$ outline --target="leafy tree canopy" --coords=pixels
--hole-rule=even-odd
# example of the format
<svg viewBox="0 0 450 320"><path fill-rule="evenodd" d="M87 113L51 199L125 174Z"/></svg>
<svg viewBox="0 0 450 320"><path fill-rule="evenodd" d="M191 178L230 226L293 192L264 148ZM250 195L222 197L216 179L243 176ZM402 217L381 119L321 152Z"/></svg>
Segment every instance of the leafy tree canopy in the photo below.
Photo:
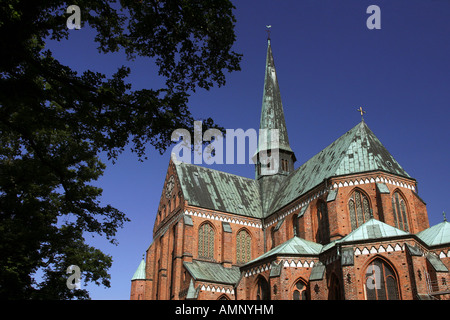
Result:
<svg viewBox="0 0 450 320"><path fill-rule="evenodd" d="M145 159L146 149L150 146L162 153L170 146L171 133L178 128L186 128L193 132L194 119L188 108L188 96L198 88L208 89L215 85L225 85L225 72L238 71L241 56L230 49L235 40L233 6L229 0L187 0L57 1L35 0L31 1L3 0L0 9L0 139L0 297L18 299L53 299L90 298L87 290L69 290L66 286L66 268L72 264L80 266L84 281L110 286L108 271L113 259L99 250L86 244L82 234L88 232L104 236L112 243L116 243L114 236L128 219L120 210L100 203L101 189L91 184L104 173L105 165L99 159L99 154L105 152L112 161L128 146L137 154L139 159ZM126 79L130 72L129 68L122 66L109 78L100 73L87 70L80 74L59 62L45 46L46 39L59 40L67 39L71 31L66 26L67 15L66 8L70 5L80 6L83 27L88 25L95 30L99 51L103 53L123 51L129 60L141 56L154 58L160 75L165 79L164 87L133 91ZM204 120L203 129L218 127L210 118ZM40 269L43 273L43 281L37 281L34 275Z"/></svg>

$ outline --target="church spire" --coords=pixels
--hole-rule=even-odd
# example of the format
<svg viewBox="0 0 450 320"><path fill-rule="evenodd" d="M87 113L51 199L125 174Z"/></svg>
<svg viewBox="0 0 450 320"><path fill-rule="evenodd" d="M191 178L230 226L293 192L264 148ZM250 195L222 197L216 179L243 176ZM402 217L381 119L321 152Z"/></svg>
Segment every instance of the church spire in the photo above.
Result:
<svg viewBox="0 0 450 320"><path fill-rule="evenodd" d="M279 86L277 78L274 60L272 51L270 38L267 39L268 43L266 60L264 88L260 122L260 129L266 129L270 130L277 129L279 141L278 146L280 160L278 173L287 174L293 171L293 164L296 160L293 150L290 148L284 113ZM258 147L258 154L262 151L274 149L274 148L260 137ZM257 179L260 175L258 169L257 174ZM269 138L269 142L273 139Z"/></svg>
<svg viewBox="0 0 450 320"><path fill-rule="evenodd" d="M271 46L271 40L269 38L268 43L266 63L265 77L263 97L260 125L260 129L279 129L279 141L280 149L283 149L292 152L292 150L289 145L289 141L286 126L283 107L281 97Z"/></svg>

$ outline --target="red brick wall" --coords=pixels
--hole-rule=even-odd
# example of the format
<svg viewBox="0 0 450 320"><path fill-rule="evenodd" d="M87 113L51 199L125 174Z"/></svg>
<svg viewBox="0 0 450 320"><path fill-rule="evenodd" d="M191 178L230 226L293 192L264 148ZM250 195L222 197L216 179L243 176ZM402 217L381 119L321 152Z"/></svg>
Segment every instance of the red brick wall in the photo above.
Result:
<svg viewBox="0 0 450 320"><path fill-rule="evenodd" d="M334 201L326 202L329 217L330 241L340 239L351 232L351 225L349 216L348 201L355 189L362 191L368 198L371 206L373 217L395 227L392 205L392 196L397 190L403 197L407 206L409 233L417 233L429 227L428 217L425 204L418 198L412 190L405 185L415 187L415 180L403 178L384 173L375 172L371 173L334 178L318 186L292 203L276 212L266 219L266 248L271 249L271 229L276 226L278 220L284 217L284 221L279 230L275 232L276 246L293 237L293 217L300 212L301 207L286 215L300 204L309 202L308 207L299 223L299 235L304 239L316 242L319 227L317 219L317 204L321 201L326 201L328 194L327 186L338 186L338 193ZM375 179L383 177L396 184L385 183L389 190L390 194L382 194L377 190ZM403 182L404 186L397 185ZM360 181L355 185L355 181ZM364 183L360 183L361 179Z"/></svg>
<svg viewBox="0 0 450 320"><path fill-rule="evenodd" d="M189 286L190 277L183 266L183 262L198 258L198 229L202 223L207 222L213 226L215 232L214 251L214 261L228 267L237 264L236 255L236 234L244 228L251 236L251 259L254 259L272 248L272 240L271 231L280 219L284 218L284 222L274 236L276 246L294 237L294 218L301 210L300 204L308 203L308 208L298 222L298 236L317 243L318 224L317 217L317 202L327 200L328 187L340 184L336 199L327 203L331 241L341 238L351 232L348 205L349 197L356 187L366 194L370 202L374 218L394 226L391 196L396 189L400 191L407 205L410 233L416 233L430 226L425 205L407 186L396 186L401 183L415 186L415 180L396 177L385 173L370 173L359 175L332 178L262 221L258 219L189 206L183 198L174 165L170 162L166 178L175 175L175 186L169 200L165 195L165 181L162 193L154 228L154 241L147 251L146 262L147 281L133 281L131 288L131 299L142 297L149 299L174 299L183 298ZM341 267L339 262L328 264L325 279L309 283L309 291L312 299L329 299L332 273L342 287L341 293L347 299L364 299L364 275L366 266L374 256L385 257L397 272L400 294L402 299L413 299L417 293L426 290L425 275L417 271L426 269L425 257L411 257L403 250L399 251L355 256L353 266ZM259 275L265 277L269 281L272 299L292 299L292 288L298 279L308 280L312 268L300 267L283 267L280 276L269 278L270 269L242 279L236 289L236 296L226 294L230 299L255 299L256 282ZM386 183L391 194L380 194L374 182L348 186L349 181L374 179L378 177L390 178L395 184ZM199 299L218 299L223 292L211 289L199 292ZM230 223L231 233L223 232L222 220L233 219ZM183 217L184 212L189 214L192 220L193 226L185 225ZM441 259L450 269L450 258ZM386 242L369 244L377 246ZM195 288L203 284L195 282ZM316 283L319 290L314 290Z"/></svg>
<svg viewBox="0 0 450 320"><path fill-rule="evenodd" d="M146 300L147 298L145 294L146 280L132 280L131 283L131 292L130 299L133 300Z"/></svg>

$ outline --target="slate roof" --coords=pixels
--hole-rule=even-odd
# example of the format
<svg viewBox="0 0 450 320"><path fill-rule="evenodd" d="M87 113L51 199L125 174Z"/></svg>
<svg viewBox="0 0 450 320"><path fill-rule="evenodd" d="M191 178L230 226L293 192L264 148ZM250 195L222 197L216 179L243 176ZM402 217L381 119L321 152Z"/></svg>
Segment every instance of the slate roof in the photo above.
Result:
<svg viewBox="0 0 450 320"><path fill-rule="evenodd" d="M321 244L306 240L300 237L294 236L294 237L281 244L270 250L264 254L245 264L248 265L255 263L253 262L259 261L266 258L271 256L294 255L317 255L321 252L323 247Z"/></svg>
<svg viewBox="0 0 450 320"><path fill-rule="evenodd" d="M410 178L409 175L392 156L368 127L364 121L361 122L309 160L288 176L281 185L273 203L268 211L268 214L272 213L288 204L303 194L312 189L319 184L325 179L335 176L352 174L378 170Z"/></svg>
<svg viewBox="0 0 450 320"><path fill-rule="evenodd" d="M422 231L416 235L422 240L429 246L436 246L450 243L450 222L444 221L440 223Z"/></svg>
<svg viewBox="0 0 450 320"><path fill-rule="evenodd" d="M189 205L252 217L261 218L262 214L259 190L259 184L255 180L195 165L178 162L173 157L183 194Z"/></svg>
<svg viewBox="0 0 450 320"><path fill-rule="evenodd" d="M144 259L142 259L138 267L131 280L144 280L146 279L145 272L146 264Z"/></svg>
<svg viewBox="0 0 450 320"><path fill-rule="evenodd" d="M185 267L193 278L197 281L202 281L218 283L234 285L239 281L240 277L240 271L239 267L233 266L230 268L224 268L221 264L217 263L202 261L194 260L191 262L183 262L184 267Z"/></svg>

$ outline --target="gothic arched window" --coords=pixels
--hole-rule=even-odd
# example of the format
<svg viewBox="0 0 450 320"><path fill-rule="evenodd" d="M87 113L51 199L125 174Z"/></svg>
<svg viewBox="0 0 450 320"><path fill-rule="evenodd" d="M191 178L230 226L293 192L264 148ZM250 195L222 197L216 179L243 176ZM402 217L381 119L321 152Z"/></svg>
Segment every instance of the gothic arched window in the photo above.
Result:
<svg viewBox="0 0 450 320"><path fill-rule="evenodd" d="M305 283L301 280L298 280L294 286L293 289L292 296L293 300L307 300L307 287Z"/></svg>
<svg viewBox="0 0 450 320"><path fill-rule="evenodd" d="M269 285L266 280L262 277L260 276L257 283L256 294L256 300L270 300L270 290Z"/></svg>
<svg viewBox="0 0 450 320"><path fill-rule="evenodd" d="M274 248L276 243L275 240L275 227L272 227L270 232L271 238L271 249L273 249Z"/></svg>
<svg viewBox="0 0 450 320"><path fill-rule="evenodd" d="M242 230L238 232L236 242L236 257L237 263L245 263L251 260L251 238L249 233L245 230Z"/></svg>
<svg viewBox="0 0 450 320"><path fill-rule="evenodd" d="M373 260L368 266L366 270L364 286L365 286L366 298L368 300L397 300L399 299L397 278L392 268L383 260L378 258Z"/></svg>
<svg viewBox="0 0 450 320"><path fill-rule="evenodd" d="M392 203L395 226L400 229L409 232L407 213L406 206L405 202L403 198L399 193L400 192L395 192L392 197Z"/></svg>
<svg viewBox="0 0 450 320"><path fill-rule="evenodd" d="M359 190L355 190L351 196L348 202L351 226L352 230L354 230L370 219L371 215L371 210L369 201L366 195Z"/></svg>
<svg viewBox="0 0 450 320"><path fill-rule="evenodd" d="M200 226L198 234L198 256L201 258L213 259L214 257L214 237L215 235L213 227L208 223L205 223Z"/></svg>
<svg viewBox="0 0 450 320"><path fill-rule="evenodd" d="M292 218L293 231L293 235L295 236L299 236L299 230L298 215L294 215Z"/></svg>
<svg viewBox="0 0 450 320"><path fill-rule="evenodd" d="M317 220L318 224L317 235L317 242L320 243L324 244L329 242L329 230L328 215L327 206L325 202L321 201L317 203Z"/></svg>

